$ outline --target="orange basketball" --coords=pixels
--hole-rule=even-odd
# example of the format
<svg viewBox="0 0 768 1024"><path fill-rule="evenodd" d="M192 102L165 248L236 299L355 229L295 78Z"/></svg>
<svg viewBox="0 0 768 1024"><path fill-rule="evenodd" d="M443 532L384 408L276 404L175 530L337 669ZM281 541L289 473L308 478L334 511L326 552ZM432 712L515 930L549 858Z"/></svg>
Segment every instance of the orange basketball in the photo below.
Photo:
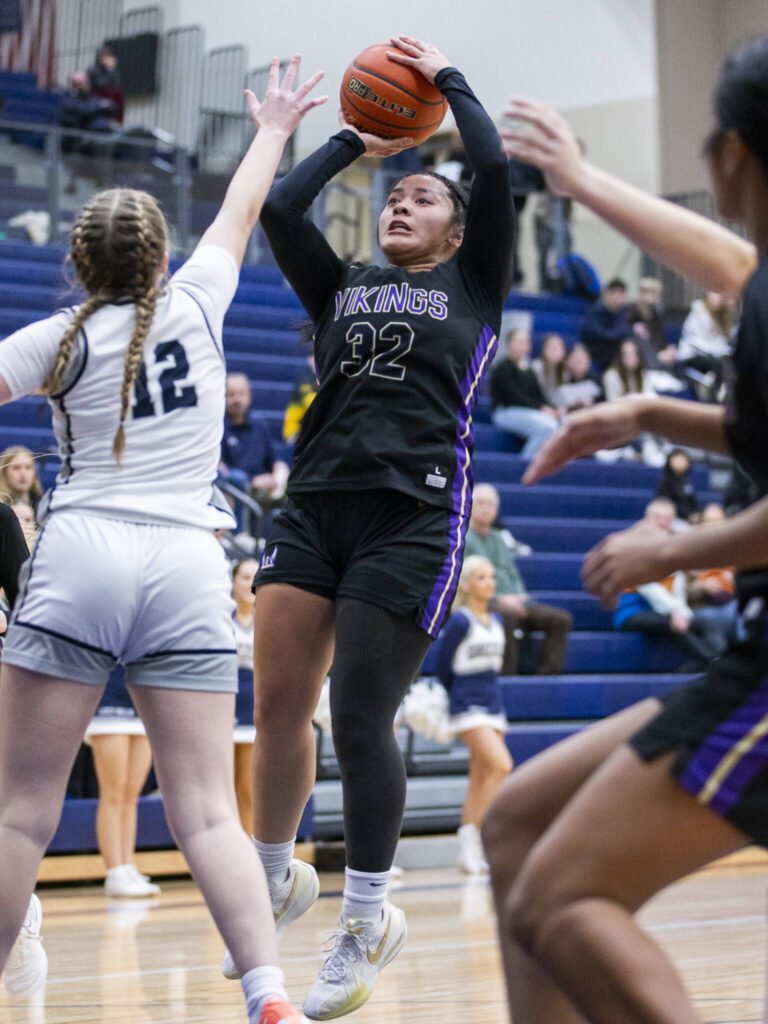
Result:
<svg viewBox="0 0 768 1024"><path fill-rule="evenodd" d="M422 142L434 133L443 121L448 105L440 91L419 73L408 67L388 59L385 52L396 49L390 42L369 46L355 58L345 71L340 92L341 109L346 120L361 131L385 138L411 137L416 144Z"/></svg>

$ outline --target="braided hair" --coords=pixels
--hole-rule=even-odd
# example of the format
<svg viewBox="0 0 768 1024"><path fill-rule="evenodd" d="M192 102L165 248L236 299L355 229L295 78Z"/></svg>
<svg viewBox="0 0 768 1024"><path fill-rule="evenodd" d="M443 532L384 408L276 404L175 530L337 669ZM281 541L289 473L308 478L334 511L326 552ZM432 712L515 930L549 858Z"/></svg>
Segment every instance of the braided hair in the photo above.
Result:
<svg viewBox="0 0 768 1024"><path fill-rule="evenodd" d="M69 257L76 275L88 294L63 334L53 367L45 383L45 392L54 397L62 388L77 337L85 321L101 307L122 297L131 297L135 306L135 324L126 350L120 398L120 420L113 444L113 452L119 464L125 445L124 423L128 413L131 391L142 361L144 343L152 325L160 286L158 272L168 247L166 222L155 200L146 192L117 188L98 193L86 203L72 228Z"/></svg>

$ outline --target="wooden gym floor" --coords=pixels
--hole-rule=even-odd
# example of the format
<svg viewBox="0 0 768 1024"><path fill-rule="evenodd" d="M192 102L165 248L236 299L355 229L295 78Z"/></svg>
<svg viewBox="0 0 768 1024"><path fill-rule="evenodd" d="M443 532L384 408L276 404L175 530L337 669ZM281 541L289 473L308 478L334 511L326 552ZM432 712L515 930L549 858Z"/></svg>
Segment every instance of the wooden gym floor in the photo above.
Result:
<svg viewBox="0 0 768 1024"><path fill-rule="evenodd" d="M246 1021L239 983L225 981L218 972L223 946L208 917L198 891L190 881L164 881L161 898L150 901L106 900L100 888L42 888L45 945L50 959L50 976L45 992L24 1001L0 993L0 1024L210 1024ZM355 1024L439 1024L470 1020L491 1024L506 1024L505 1000L498 964L489 889L484 881L468 882L452 869L409 870L391 898L408 913L409 941L397 960L383 972L370 1003L346 1019ZM768 858L756 851L748 851L668 889L642 912L643 925L669 950L686 979L702 1021L723 1024L763 1022ZM331 932L338 912L342 875L322 875L322 897L314 910L290 929L280 945L290 995L299 1003L321 962L321 945Z"/></svg>

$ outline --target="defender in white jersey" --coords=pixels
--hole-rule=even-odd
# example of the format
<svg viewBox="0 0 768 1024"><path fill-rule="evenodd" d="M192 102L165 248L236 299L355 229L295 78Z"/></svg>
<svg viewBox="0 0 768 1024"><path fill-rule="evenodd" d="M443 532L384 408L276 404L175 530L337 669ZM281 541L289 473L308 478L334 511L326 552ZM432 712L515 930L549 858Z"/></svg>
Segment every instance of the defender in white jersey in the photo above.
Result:
<svg viewBox="0 0 768 1024"><path fill-rule="evenodd" d="M164 285L168 259L167 227L155 201L145 193L120 188L101 193L87 203L73 226L70 258L88 295L84 303L19 331L0 345L0 401L6 402L43 389L49 394L63 465L44 509L42 531L25 568L5 647L0 684L0 963L4 963L23 920L40 859L55 829L72 760L114 665L122 663L131 695L151 741L168 819L242 976L250 1022L295 1024L305 1019L288 1004L277 959L275 930L268 892L257 855L238 824L232 778L232 723L237 671L228 567L212 530L232 525L232 516L212 500L224 412L223 318L235 291L245 247L286 142L305 112L323 100L306 98L319 74L293 92L300 58L295 57L280 85L277 60L273 61L266 100L247 95L259 131L229 187L219 214L186 264Z"/></svg>

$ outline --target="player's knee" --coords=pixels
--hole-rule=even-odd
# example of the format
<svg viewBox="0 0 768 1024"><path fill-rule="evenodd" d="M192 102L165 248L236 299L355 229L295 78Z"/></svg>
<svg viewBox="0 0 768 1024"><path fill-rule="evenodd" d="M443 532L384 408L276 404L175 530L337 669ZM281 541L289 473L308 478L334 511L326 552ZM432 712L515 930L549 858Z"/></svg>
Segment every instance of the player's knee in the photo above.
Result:
<svg viewBox="0 0 768 1024"><path fill-rule="evenodd" d="M7 831L22 835L36 848L42 852L48 847L55 833L61 813L60 806L52 807L33 800L22 800L8 802L0 814L0 831Z"/></svg>
<svg viewBox="0 0 768 1024"><path fill-rule="evenodd" d="M543 935L547 932L552 918L559 913L561 909L545 880L541 879L536 868L526 865L510 891L504 904L500 925L504 933L526 952L533 955L539 946Z"/></svg>
<svg viewBox="0 0 768 1024"><path fill-rule="evenodd" d="M507 779L489 807L481 827L481 836L486 857L492 874L514 875L522 864L529 851L542 833L542 825L526 798L526 794L513 777Z"/></svg>
<svg viewBox="0 0 768 1024"><path fill-rule="evenodd" d="M301 701L288 700L278 687L261 687L254 695L254 724L261 739L273 737L288 736L303 729L311 722L312 710L309 705L305 706Z"/></svg>

